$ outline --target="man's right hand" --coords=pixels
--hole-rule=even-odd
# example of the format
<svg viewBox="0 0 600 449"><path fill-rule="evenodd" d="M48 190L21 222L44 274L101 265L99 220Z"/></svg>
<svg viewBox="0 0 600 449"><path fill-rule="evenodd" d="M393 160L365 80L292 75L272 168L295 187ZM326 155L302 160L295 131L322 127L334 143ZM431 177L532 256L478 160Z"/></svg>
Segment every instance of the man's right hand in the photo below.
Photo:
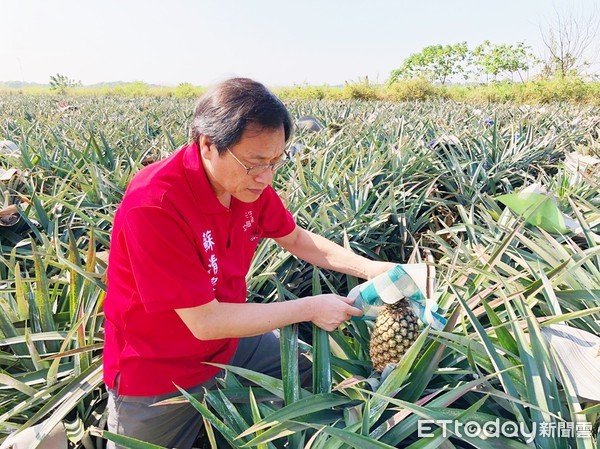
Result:
<svg viewBox="0 0 600 449"><path fill-rule="evenodd" d="M176 312L198 340L212 340L226 338L238 338L262 334L287 325L303 321L310 321L326 331L332 331L345 321L349 320L353 316L362 316L362 311L352 306L353 300L345 297L333 294L323 294L290 301L267 303L222 303L215 299L205 304L185 309L177 309Z"/></svg>
<svg viewBox="0 0 600 449"><path fill-rule="evenodd" d="M334 330L344 322L350 319L354 316L363 316L362 310L351 306L354 300L346 297L333 294L323 294L304 298L302 299L309 304L311 311L311 321L320 328L329 332Z"/></svg>

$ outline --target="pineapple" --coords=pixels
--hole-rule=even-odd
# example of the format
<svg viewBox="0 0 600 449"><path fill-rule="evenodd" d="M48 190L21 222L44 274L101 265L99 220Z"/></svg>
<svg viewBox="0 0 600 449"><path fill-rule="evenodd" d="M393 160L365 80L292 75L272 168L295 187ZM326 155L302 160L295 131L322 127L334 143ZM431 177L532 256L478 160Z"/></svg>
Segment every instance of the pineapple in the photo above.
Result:
<svg viewBox="0 0 600 449"><path fill-rule="evenodd" d="M414 342L417 338L419 333L418 319L405 298L394 304L387 304L377 317L374 329L371 335L370 350L370 355L374 369L380 372L385 368L388 363L397 363L406 351Z"/></svg>

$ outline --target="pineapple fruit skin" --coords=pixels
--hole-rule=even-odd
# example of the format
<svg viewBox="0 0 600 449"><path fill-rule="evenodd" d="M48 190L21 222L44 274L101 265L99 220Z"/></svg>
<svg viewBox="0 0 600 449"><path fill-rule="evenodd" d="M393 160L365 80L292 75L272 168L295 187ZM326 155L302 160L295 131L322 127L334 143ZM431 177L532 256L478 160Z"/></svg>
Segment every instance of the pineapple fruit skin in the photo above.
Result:
<svg viewBox="0 0 600 449"><path fill-rule="evenodd" d="M408 349L418 337L419 333L418 319L406 300L402 300L395 304L388 305L383 309L377 317L373 331L371 335L370 348L370 356L375 370L382 372L388 363L397 363Z"/></svg>

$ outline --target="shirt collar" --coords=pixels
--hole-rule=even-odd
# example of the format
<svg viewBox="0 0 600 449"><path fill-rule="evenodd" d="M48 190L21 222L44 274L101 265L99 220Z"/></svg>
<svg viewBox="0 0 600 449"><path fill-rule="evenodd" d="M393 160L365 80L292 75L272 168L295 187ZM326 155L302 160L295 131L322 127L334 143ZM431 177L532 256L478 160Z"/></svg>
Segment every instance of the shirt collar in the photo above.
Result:
<svg viewBox="0 0 600 449"><path fill-rule="evenodd" d="M209 181L200 157L200 151L196 142L188 145L181 150L184 152L183 159L183 165L186 178L198 206L202 212L215 214L225 212L228 210L218 199Z"/></svg>

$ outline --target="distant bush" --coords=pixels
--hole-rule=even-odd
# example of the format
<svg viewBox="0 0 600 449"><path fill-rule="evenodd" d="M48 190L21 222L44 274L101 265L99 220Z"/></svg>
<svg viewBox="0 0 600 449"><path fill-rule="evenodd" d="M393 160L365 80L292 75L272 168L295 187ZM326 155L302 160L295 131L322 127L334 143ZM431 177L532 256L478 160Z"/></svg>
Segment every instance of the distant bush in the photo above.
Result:
<svg viewBox="0 0 600 449"><path fill-rule="evenodd" d="M284 100L288 99L309 100L319 100L326 99L331 88L327 86L317 86L301 85L303 86L283 87L273 89L277 96Z"/></svg>
<svg viewBox="0 0 600 449"><path fill-rule="evenodd" d="M348 82L343 86L317 86L303 85L273 88L274 92L284 101L301 100L323 100L327 101L348 100L374 101L378 100L395 102L410 101L426 101L436 99L449 99L462 102L486 103L542 104L560 102L579 104L600 105L600 82L588 82L576 77L569 77L546 80L536 80L523 83L507 81L478 84L457 84L446 86L435 84L423 79L399 80L387 85L373 84L366 77L354 82ZM64 95L75 96L163 97L188 98L197 98L207 89L187 83L182 83L175 87L152 86L140 81L130 83L113 86L91 87L82 86L69 88ZM56 92L37 86L16 88L4 87L0 88L0 95L55 95Z"/></svg>
<svg viewBox="0 0 600 449"><path fill-rule="evenodd" d="M564 78L560 79L537 81L526 84L526 96L531 98L532 102L539 103L549 103L563 101L577 103L590 103L593 99L591 94L593 90L590 83L586 83L582 80L578 78Z"/></svg>
<svg viewBox="0 0 600 449"><path fill-rule="evenodd" d="M595 82L597 83L589 84L588 87L588 96L590 99L589 103L596 106L600 106L600 82Z"/></svg>
<svg viewBox="0 0 600 449"><path fill-rule="evenodd" d="M191 83L180 83L174 90L173 95L177 98L196 98L200 96L206 89L192 85Z"/></svg>
<svg viewBox="0 0 600 449"><path fill-rule="evenodd" d="M447 88L440 86L436 86L424 79L414 79L400 82L396 82L387 87L384 92L385 98L392 101L421 101L434 98L447 97Z"/></svg>
<svg viewBox="0 0 600 449"><path fill-rule="evenodd" d="M456 101L482 103L522 103L522 85L509 82L495 82L491 83L478 85L467 85L469 86L459 85L453 86L448 89L448 96Z"/></svg>
<svg viewBox="0 0 600 449"><path fill-rule="evenodd" d="M369 83L368 77L363 78L365 79L360 79L356 82L346 82L344 89L344 96L346 99L361 100L374 100L381 99L382 96L380 91L381 87Z"/></svg>
<svg viewBox="0 0 600 449"><path fill-rule="evenodd" d="M113 90L114 94L123 96L132 97L138 97L147 96L150 92L149 85L141 81L135 81L135 82L119 86L116 86Z"/></svg>

